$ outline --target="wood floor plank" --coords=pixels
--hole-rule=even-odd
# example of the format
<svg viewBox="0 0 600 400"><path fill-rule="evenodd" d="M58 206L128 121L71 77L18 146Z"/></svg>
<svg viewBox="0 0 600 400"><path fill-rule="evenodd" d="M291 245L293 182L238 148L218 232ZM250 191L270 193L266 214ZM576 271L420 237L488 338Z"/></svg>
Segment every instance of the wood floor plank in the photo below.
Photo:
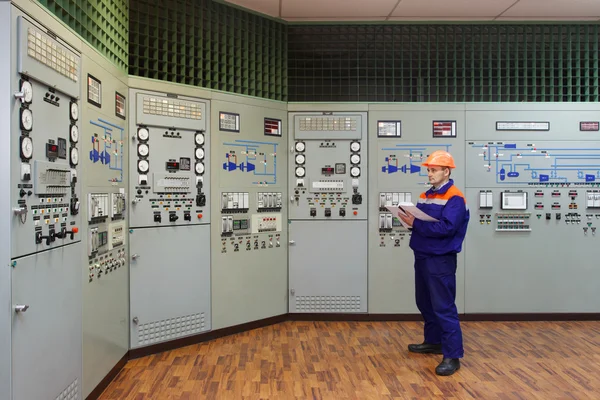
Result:
<svg viewBox="0 0 600 400"><path fill-rule="evenodd" d="M422 342L422 324L415 322L295 322L291 321L130 361L101 395L101 400L194 399L321 399L326 400L367 399L586 399L597 398L600 391L600 322L463 322L465 357L458 372L449 377L438 377L434 371L442 356L407 353L407 344Z"/></svg>

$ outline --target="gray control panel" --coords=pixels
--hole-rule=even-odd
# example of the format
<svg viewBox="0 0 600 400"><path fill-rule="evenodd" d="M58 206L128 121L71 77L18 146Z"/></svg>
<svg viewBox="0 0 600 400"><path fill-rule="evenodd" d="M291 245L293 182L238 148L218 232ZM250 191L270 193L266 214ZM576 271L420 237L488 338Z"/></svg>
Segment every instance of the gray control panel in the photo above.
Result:
<svg viewBox="0 0 600 400"><path fill-rule="evenodd" d="M136 121L135 130L131 132L130 153L130 160L132 204L130 225L138 227L147 226L172 226L210 223L209 202L209 188L210 166L208 150L210 145L206 122L207 114L206 103L195 100L169 97L162 95L146 93L136 93Z"/></svg>
<svg viewBox="0 0 600 400"><path fill-rule="evenodd" d="M77 82L79 78L80 57L66 47L59 44L41 30L23 18L18 18L19 47L20 51L17 90L14 96L19 106L14 108L14 137L16 141L12 158L12 202L13 206L12 233L15 238L12 242L12 256L16 257L65 245L78 240L79 212L79 187L77 180L79 168L79 106ZM54 63L40 67L40 61L44 59L44 52L61 60L60 66Z"/></svg>
<svg viewBox="0 0 600 400"><path fill-rule="evenodd" d="M289 215L289 284L290 292L289 311L293 313L332 312L362 313L367 311L367 191L368 179L367 156L367 113L338 112L306 113L289 113L291 157L288 162L290 208Z"/></svg>
<svg viewBox="0 0 600 400"><path fill-rule="evenodd" d="M290 219L366 219L366 193L367 162L366 135L363 137L363 123L366 123L366 116L359 114L328 115L308 114L294 115L294 136L290 151L292 155L289 162L290 173Z"/></svg>

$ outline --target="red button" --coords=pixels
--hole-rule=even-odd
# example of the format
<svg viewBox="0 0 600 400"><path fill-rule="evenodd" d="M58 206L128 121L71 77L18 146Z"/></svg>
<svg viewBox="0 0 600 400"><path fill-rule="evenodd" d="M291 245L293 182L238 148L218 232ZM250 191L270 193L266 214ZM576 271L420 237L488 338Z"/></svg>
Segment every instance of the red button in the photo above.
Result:
<svg viewBox="0 0 600 400"><path fill-rule="evenodd" d="M73 233L78 233L78 228L77 227L73 227L72 230Z"/></svg>
<svg viewBox="0 0 600 400"><path fill-rule="evenodd" d="M356 211L354 211L353 214L356 215L359 213Z"/></svg>
<svg viewBox="0 0 600 400"><path fill-rule="evenodd" d="M202 214L201 213L197 215L198 219L201 219L202 218Z"/></svg>

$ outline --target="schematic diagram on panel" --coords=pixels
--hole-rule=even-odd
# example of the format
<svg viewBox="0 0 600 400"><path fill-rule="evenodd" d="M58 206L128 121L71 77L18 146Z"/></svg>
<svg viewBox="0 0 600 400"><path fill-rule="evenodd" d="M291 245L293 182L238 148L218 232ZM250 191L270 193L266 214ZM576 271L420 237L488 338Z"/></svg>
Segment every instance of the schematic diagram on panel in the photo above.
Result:
<svg viewBox="0 0 600 400"><path fill-rule="evenodd" d="M577 145L570 147L564 143L551 145L530 143L491 143L481 144L470 142L467 148L473 152L477 152L477 157L481 162L479 168L495 177L495 184L600 184L600 144L591 142L589 147L584 147ZM471 154L470 160L474 160L474 154Z"/></svg>
<svg viewBox="0 0 600 400"><path fill-rule="evenodd" d="M90 120L90 124L94 127L91 137L92 148L89 153L89 159L93 164L97 164L107 169L110 173L108 182L123 182L124 142L124 127L119 126L100 118L95 121Z"/></svg>
<svg viewBox="0 0 600 400"><path fill-rule="evenodd" d="M381 148L380 156L382 157L381 172L383 174L389 175L393 174L412 175L419 177L425 178L425 184L427 181L427 174L426 169L422 168L421 164L427 157L431 153L436 150L441 150L450 151L452 145L440 144L397 144L393 146Z"/></svg>
<svg viewBox="0 0 600 400"><path fill-rule="evenodd" d="M222 167L225 172L230 173L247 174L253 185L272 185L277 183L277 143L243 140L236 140L233 142L226 142L222 144L226 150Z"/></svg>

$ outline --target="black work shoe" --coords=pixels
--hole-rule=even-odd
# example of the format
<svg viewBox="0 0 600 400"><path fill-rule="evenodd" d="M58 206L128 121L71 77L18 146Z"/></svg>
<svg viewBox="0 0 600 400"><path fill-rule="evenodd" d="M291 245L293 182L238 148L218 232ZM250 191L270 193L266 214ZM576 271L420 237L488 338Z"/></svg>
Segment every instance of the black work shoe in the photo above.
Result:
<svg viewBox="0 0 600 400"><path fill-rule="evenodd" d="M440 344L433 344L423 343L421 344L409 344L408 349L410 352L419 353L442 354L442 345Z"/></svg>
<svg viewBox="0 0 600 400"><path fill-rule="evenodd" d="M437 375L446 376L452 375L455 372L460 368L460 363L459 359L443 358L442 362L437 366L435 371Z"/></svg>

